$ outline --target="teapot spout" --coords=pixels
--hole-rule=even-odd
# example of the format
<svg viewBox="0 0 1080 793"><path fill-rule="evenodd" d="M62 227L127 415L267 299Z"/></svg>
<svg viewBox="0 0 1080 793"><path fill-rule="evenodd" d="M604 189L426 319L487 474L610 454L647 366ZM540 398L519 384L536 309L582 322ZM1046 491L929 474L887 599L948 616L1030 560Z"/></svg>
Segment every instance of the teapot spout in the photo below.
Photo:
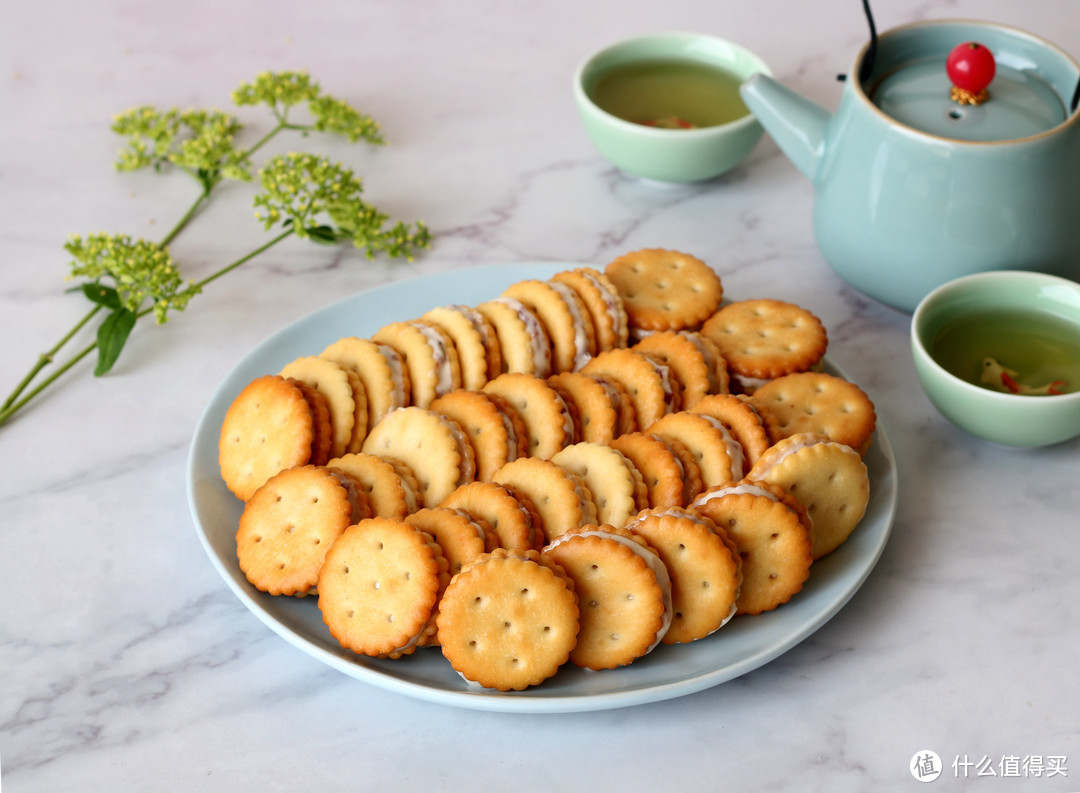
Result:
<svg viewBox="0 0 1080 793"><path fill-rule="evenodd" d="M806 177L813 180L824 154L826 142L826 134L830 113L819 105L798 94L766 75L758 73L747 79L740 87L740 93L744 102L781 150Z"/></svg>

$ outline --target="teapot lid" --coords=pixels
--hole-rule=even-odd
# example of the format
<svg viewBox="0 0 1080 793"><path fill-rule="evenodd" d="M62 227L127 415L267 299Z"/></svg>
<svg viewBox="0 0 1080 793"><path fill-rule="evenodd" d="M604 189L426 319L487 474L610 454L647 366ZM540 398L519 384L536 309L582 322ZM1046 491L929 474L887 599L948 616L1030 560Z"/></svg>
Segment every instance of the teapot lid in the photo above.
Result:
<svg viewBox="0 0 1080 793"><path fill-rule="evenodd" d="M1075 63L1056 48L1028 34L999 26L976 23L949 22L914 25L889 31L879 39L870 73L860 82L869 100L883 113L901 124L936 136L965 141L1006 141L1038 135L1063 123L1072 113L1065 98L1073 95L1067 91L1080 77ZM946 63L956 46L975 40L992 53L991 81L987 87L985 101L978 101L965 93L959 102Z"/></svg>

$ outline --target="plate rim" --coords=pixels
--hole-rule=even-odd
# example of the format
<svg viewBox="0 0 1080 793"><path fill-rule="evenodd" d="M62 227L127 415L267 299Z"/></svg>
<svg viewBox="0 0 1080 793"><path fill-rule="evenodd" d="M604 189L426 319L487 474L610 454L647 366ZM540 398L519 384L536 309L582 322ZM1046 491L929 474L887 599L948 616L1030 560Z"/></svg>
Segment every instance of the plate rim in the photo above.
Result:
<svg viewBox="0 0 1080 793"><path fill-rule="evenodd" d="M533 261L458 268L396 280L343 297L286 324L249 350L222 379L211 394L198 421L189 448L186 472L189 511L200 543L229 589L261 622L294 647L330 667L359 681L425 701L464 709L519 713L559 713L604 710L650 703L693 694L734 679L763 666L797 646L835 616L864 584L884 551L895 520L898 497L897 467L893 448L879 417L869 453L881 458L886 492L871 495L880 501L881 525L873 527L876 535L854 571L845 571L850 579L811 619L745 658L685 679L637 688L572 695L529 695L539 689L503 693L485 689L453 690L411 680L346 660L313 642L266 610L257 598L270 597L241 586L214 547L200 516L199 484L206 475L199 465L199 454L211 438L216 449L223 401L236 397L231 384L244 378L255 360L275 346L343 310L348 304L376 299L383 293L398 293L447 281L449 287L466 272L470 282L489 274L508 282L535 277L549 277L561 269L598 266L579 262ZM847 374L826 355L826 367L849 380ZM223 488L216 466L210 479Z"/></svg>

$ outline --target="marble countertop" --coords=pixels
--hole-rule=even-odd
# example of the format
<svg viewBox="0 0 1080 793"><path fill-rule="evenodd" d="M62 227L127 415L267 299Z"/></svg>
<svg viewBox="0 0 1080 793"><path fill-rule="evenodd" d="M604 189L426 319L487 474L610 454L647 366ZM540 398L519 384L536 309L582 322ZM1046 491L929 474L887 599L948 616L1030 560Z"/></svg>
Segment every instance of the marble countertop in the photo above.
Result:
<svg viewBox="0 0 1080 793"><path fill-rule="evenodd" d="M865 298L835 276L816 250L810 225L811 187L766 137L743 167L711 183L679 188L648 185L615 171L595 153L575 118L569 76L587 53L622 37L657 30L690 30L730 37L761 54L779 78L829 108L867 32L859 3L599 0L544 2L193 2L63 1L5 5L0 32L0 186L0 388L4 393L85 311L82 296L66 292L66 237L103 230L158 239L194 199L195 184L181 174L116 173L113 116L135 105L231 108L231 90L264 70L300 69L380 122L390 144L377 148L317 136L274 143L327 154L364 177L365 198L398 219L424 219L435 235L432 249L406 264L290 240L212 285L166 326L139 325L112 373L96 379L83 361L0 432L0 580L0 783L5 791L322 789L327 790L906 790L917 784L909 768L928 749L942 758L941 789L1059 791L1080 790L1077 659L1080 648L1080 577L1075 573L1078 443L1031 451L997 448L965 435L941 418L920 391L908 349L909 316ZM236 362L273 331L348 294L409 277L494 264L543 260L599 263L644 246L677 248L703 258L721 274L727 294L784 298L814 310L830 330L830 356L870 393L896 450L900 503L890 540L868 581L837 616L780 658L736 679L691 695L619 710L544 715L490 713L432 704L352 679L292 647L253 616L226 586L199 543L188 508L184 477L194 428L212 393ZM1019 4L1008 0L890 0L874 4L880 30L918 19L973 17L1017 25L1080 55L1080 16L1069 0ZM251 188L226 188L171 247L189 277L200 278L267 239L250 211ZM268 121L257 108L234 110L254 136Z"/></svg>

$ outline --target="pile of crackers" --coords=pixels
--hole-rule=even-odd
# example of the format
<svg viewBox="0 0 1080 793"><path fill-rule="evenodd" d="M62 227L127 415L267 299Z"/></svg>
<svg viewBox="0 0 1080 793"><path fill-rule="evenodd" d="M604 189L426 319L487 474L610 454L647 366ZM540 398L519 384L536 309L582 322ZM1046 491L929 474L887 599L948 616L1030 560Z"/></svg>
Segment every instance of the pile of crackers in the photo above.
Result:
<svg viewBox="0 0 1080 793"><path fill-rule="evenodd" d="M860 523L870 497L864 459L877 421L872 401L857 385L822 371L828 336L820 320L805 307L773 299L726 300L719 275L702 260L677 250L647 249L624 254L602 268L569 268L547 280L522 280L478 306L448 305L385 326L368 338L349 337L252 381L232 402L221 428L219 458L223 480L245 504L236 535L238 563L253 587L276 596L314 596L330 633L345 647L365 656L399 658L434 645L469 683L506 692L538 685L567 663L597 671L629 664L661 645L696 641L715 634L736 615L752 616L780 607L802 589L814 562L836 549Z"/></svg>

